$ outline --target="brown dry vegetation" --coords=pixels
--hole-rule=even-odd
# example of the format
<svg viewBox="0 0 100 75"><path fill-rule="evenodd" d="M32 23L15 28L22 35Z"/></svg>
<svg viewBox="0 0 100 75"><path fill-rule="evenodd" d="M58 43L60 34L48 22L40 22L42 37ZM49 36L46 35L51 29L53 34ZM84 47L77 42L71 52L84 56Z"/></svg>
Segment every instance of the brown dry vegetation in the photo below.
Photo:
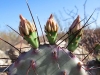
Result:
<svg viewBox="0 0 100 75"><path fill-rule="evenodd" d="M12 44L13 45L20 41L20 37L14 32L13 31L7 32L2 32L4 31L0 32L0 38L1 38L6 41ZM0 40L0 50L6 50L10 48L11 46L4 42L5 41Z"/></svg>

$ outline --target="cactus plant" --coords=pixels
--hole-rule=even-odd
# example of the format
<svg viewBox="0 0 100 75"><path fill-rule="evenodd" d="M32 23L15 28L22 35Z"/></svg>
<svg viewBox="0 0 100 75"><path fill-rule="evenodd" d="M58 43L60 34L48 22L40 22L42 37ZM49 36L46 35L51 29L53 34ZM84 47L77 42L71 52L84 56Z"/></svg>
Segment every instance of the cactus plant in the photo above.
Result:
<svg viewBox="0 0 100 75"><path fill-rule="evenodd" d="M77 48L82 36L83 30L79 31L78 35L76 32L80 29L82 28L80 23L80 19L79 14L78 16L74 21L69 29L68 37L69 35L68 41L69 45L68 46L68 50L70 50L72 52L76 50L76 48ZM71 42L71 43L70 44L70 42Z"/></svg>
<svg viewBox="0 0 100 75"><path fill-rule="evenodd" d="M23 36L24 35L25 40L26 40L31 44L33 48L30 51L22 53L15 62L11 65L10 66L8 71L8 75L87 75L87 72L85 71L85 67L84 67L82 62L74 55L69 51L66 49L56 45L55 43L57 35L57 31L58 29L57 24L53 24L53 18L52 20L52 24L47 24L46 23L45 29L47 36L48 40L50 44L46 44L38 46L38 44L34 42L38 42L37 41L33 42L35 40L28 41L31 39L29 38L31 35L29 31L28 33L28 37L25 38L27 31L28 26L25 26L26 25L24 21L23 27L24 26L24 29L19 26L20 32ZM37 39L36 35L32 35L32 39ZM49 26L51 26L54 30L55 31L51 30L50 30ZM53 17L51 14L51 18L50 16L49 20ZM23 25L21 24L20 24L21 26ZM51 21L49 22L51 23ZM54 29L53 27L54 25Z"/></svg>

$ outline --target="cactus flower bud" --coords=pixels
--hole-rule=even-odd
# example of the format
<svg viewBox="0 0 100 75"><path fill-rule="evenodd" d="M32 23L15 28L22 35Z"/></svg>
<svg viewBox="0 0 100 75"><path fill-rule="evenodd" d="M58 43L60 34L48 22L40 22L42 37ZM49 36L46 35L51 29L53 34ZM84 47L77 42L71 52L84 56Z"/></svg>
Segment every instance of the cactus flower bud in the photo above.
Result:
<svg viewBox="0 0 100 75"><path fill-rule="evenodd" d="M80 19L79 14L72 24L70 28L71 32L73 32L73 33L82 28L81 24L80 23Z"/></svg>
<svg viewBox="0 0 100 75"><path fill-rule="evenodd" d="M76 19L74 21L69 29L69 33L68 36L69 34L68 43L70 43L68 47L69 51L73 52L73 51L77 49L75 48L77 48L83 34L83 30L79 31L78 35L77 32L75 32L82 28L81 24L80 23L80 19L79 14ZM77 35L76 36L76 34L77 34Z"/></svg>
<svg viewBox="0 0 100 75"><path fill-rule="evenodd" d="M31 31L31 33L36 31L36 29L34 25L32 24L26 19L21 15L20 16L20 21L19 30L21 35L24 36L31 34L30 33Z"/></svg>
<svg viewBox="0 0 100 75"><path fill-rule="evenodd" d="M46 32L57 32L58 30L58 26L54 19L53 20L53 15L51 14L46 24L45 29Z"/></svg>
<svg viewBox="0 0 100 75"><path fill-rule="evenodd" d="M27 42L31 44L33 48L37 48L39 46L38 42L36 29L34 24L31 23L21 15L18 17L20 17L20 21L19 28L20 33Z"/></svg>
<svg viewBox="0 0 100 75"><path fill-rule="evenodd" d="M47 21L45 28L45 30L48 40L50 44L55 44L55 43L57 36L58 26L54 19L52 13Z"/></svg>

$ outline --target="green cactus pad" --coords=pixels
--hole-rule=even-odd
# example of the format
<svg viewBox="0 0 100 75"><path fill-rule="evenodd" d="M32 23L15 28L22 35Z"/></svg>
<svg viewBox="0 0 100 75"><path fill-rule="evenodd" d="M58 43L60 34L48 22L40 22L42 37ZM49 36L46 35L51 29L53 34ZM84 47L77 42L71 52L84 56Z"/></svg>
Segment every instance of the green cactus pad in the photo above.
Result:
<svg viewBox="0 0 100 75"><path fill-rule="evenodd" d="M69 38L68 38L68 43L70 43L68 46L68 50L72 52L75 51L78 46L79 43L81 39L81 36L80 35L78 35L75 37L75 34L73 34L71 36L69 36ZM71 42L71 43L70 42Z"/></svg>
<svg viewBox="0 0 100 75"><path fill-rule="evenodd" d="M48 40L51 45L55 44L57 36L57 32L46 32L46 35Z"/></svg>
<svg viewBox="0 0 100 75"><path fill-rule="evenodd" d="M9 67L9 71L8 74L11 75L65 75L64 73L66 73L66 75L83 75L87 75L87 72L82 68L85 66L80 67L82 66L78 65L79 61L81 63L77 57L73 57L72 53L71 55L70 53L67 49L63 49L60 47L54 45L50 45L47 44L43 45L39 45L41 46L37 49L39 50L35 50L38 52L34 52L36 51L32 49L26 53L21 54L18 58L18 60ZM33 62L34 60L34 64Z"/></svg>
<svg viewBox="0 0 100 75"><path fill-rule="evenodd" d="M24 37L25 40L30 44L32 44L30 45L34 48L38 48L39 46L39 44L37 36L37 32L33 32L31 33L27 36Z"/></svg>
<svg viewBox="0 0 100 75"><path fill-rule="evenodd" d="M100 61L100 44L96 44L94 49L96 50L94 52L95 54L96 59L99 63Z"/></svg>
<svg viewBox="0 0 100 75"><path fill-rule="evenodd" d="M96 44L95 46L95 50L99 50L100 48L100 44Z"/></svg>

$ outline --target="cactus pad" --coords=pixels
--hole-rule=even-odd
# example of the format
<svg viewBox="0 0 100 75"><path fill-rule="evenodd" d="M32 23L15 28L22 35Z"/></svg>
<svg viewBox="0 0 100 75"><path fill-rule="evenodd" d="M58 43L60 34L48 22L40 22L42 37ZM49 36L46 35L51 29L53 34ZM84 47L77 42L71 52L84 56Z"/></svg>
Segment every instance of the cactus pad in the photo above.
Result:
<svg viewBox="0 0 100 75"><path fill-rule="evenodd" d="M40 45L38 49L36 50L32 49L26 53L22 53L14 63L9 67L9 71L8 74L11 75L87 75L87 72L85 71L83 65L82 67L82 63L81 60L80 62L78 58L66 49L60 47L55 45L43 44L45 45Z"/></svg>

